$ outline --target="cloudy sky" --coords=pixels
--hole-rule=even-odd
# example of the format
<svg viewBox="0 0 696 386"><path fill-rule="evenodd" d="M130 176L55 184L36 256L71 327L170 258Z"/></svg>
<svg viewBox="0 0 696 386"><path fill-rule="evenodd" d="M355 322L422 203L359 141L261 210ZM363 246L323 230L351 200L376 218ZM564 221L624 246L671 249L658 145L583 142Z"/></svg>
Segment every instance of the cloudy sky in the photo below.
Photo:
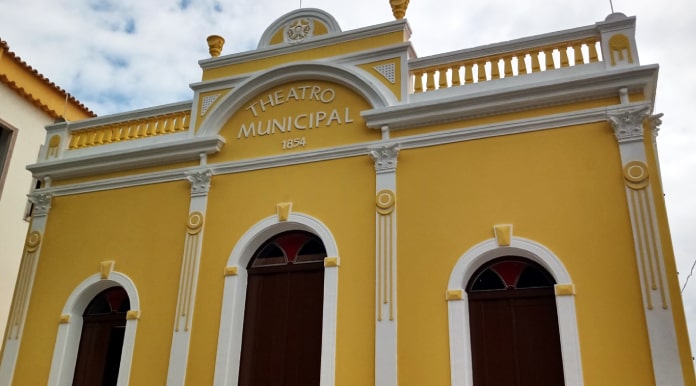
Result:
<svg viewBox="0 0 696 386"><path fill-rule="evenodd" d="M8 42L12 50L40 72L75 96L99 115L103 115L191 99L193 94L188 85L200 80L201 71L196 61L209 57L205 37L216 33L226 38L223 55L254 49L264 29L282 14L302 6L325 9L335 17L344 31L393 20L388 0L43 0L0 0L0 38ZM664 185L680 279L684 283L696 258L696 201L694 176L696 169L696 129L688 120L689 110L696 107L696 72L691 69L696 60L696 3L692 0L673 0L661 2L642 0L613 0L615 10L637 18L637 40L641 64L661 64L655 112L665 114L658 139ZM609 0L489 0L476 2L460 0L412 0L406 13L413 32L412 41L419 57L591 24L603 20L611 11ZM696 275L684 289L684 301L692 337L692 346L696 348Z"/></svg>

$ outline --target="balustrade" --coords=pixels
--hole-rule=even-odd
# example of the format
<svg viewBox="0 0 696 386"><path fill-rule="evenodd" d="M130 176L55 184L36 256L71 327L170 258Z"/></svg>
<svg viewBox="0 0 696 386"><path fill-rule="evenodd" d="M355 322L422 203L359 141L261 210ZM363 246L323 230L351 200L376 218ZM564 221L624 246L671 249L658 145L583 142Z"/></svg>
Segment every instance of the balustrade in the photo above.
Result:
<svg viewBox="0 0 696 386"><path fill-rule="evenodd" d="M415 93L417 93L498 79L506 78L591 63L599 62L600 58L598 54L599 36L532 48L527 48L515 50L514 47L508 47L495 54L480 56L470 50L448 56L448 62L428 65L428 57L420 62L410 66L411 74Z"/></svg>
<svg viewBox="0 0 696 386"><path fill-rule="evenodd" d="M190 111L178 112L108 124L87 129L74 131L70 133L70 138L68 149L72 150L130 140L161 135L184 131L188 129L191 114Z"/></svg>

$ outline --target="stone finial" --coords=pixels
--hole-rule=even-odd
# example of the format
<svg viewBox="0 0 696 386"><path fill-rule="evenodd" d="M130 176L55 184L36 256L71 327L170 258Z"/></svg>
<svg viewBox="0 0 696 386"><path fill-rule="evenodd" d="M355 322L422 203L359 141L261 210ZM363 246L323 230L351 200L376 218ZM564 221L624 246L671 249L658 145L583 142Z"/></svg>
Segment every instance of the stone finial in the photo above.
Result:
<svg viewBox="0 0 696 386"><path fill-rule="evenodd" d="M220 56L223 46L225 42L224 38L218 35L211 35L207 37L207 41L209 48L209 52L212 57L216 57Z"/></svg>
<svg viewBox="0 0 696 386"><path fill-rule="evenodd" d="M408 6L409 2L409 0L390 0L390 3L394 17L398 20L399 19L403 19L405 16L406 10Z"/></svg>

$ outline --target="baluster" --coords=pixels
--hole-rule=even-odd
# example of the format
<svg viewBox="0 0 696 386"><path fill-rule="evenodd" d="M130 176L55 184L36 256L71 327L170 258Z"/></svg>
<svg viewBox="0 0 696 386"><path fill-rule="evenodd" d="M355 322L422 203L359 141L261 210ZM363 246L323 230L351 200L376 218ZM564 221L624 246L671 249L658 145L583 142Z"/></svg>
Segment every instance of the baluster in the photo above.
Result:
<svg viewBox="0 0 696 386"><path fill-rule="evenodd" d="M487 76L486 74L485 67L486 61L481 61L477 63L477 82L482 82L487 80Z"/></svg>
<svg viewBox="0 0 696 386"><path fill-rule="evenodd" d="M148 128L147 132L149 136L153 136L157 135L157 131L158 117L154 117L156 118L149 119L147 123L148 127Z"/></svg>
<svg viewBox="0 0 696 386"><path fill-rule="evenodd" d="M581 43L577 43L573 44L574 62L575 65L584 64L584 62L582 54Z"/></svg>
<svg viewBox="0 0 696 386"><path fill-rule="evenodd" d="M507 79L507 77L511 77L515 74L513 74L512 63L513 56L507 56L503 58L504 64L504 75Z"/></svg>
<svg viewBox="0 0 696 386"><path fill-rule="evenodd" d="M129 140L133 138L134 136L134 132L135 128L134 124L130 123L125 123L121 136L121 140Z"/></svg>
<svg viewBox="0 0 696 386"><path fill-rule="evenodd" d="M525 63L526 54L518 54L516 55L517 61L518 75L522 75L527 74L526 61Z"/></svg>
<svg viewBox="0 0 696 386"><path fill-rule="evenodd" d="M74 149L77 143L78 139L80 139L80 138L79 134L72 133L71 135L70 133L70 142L68 142L68 149L72 150L73 149Z"/></svg>
<svg viewBox="0 0 696 386"><path fill-rule="evenodd" d="M460 65L456 64L451 67L450 68L452 76L451 82L452 80L452 87L457 86L461 86L462 84L460 74Z"/></svg>
<svg viewBox="0 0 696 386"><path fill-rule="evenodd" d="M466 84L470 84L474 82L473 77L473 68L474 64L473 62L471 63L465 63L464 65L465 71L465 75L464 79Z"/></svg>
<svg viewBox="0 0 696 386"><path fill-rule="evenodd" d="M108 126L101 130L100 129L99 140L99 144L103 144L111 142L109 140L111 136L111 126Z"/></svg>
<svg viewBox="0 0 696 386"><path fill-rule="evenodd" d="M87 146L93 146L97 144L97 139L98 131L94 130L90 130L88 139Z"/></svg>
<svg viewBox="0 0 696 386"><path fill-rule="evenodd" d="M567 67L569 66L569 62L568 53L567 55L568 46L562 46L559 48L560 58L560 67Z"/></svg>
<svg viewBox="0 0 696 386"><path fill-rule="evenodd" d="M596 47L597 41L593 40L587 43L589 51L589 61L590 63L597 62L599 61Z"/></svg>
<svg viewBox="0 0 696 386"><path fill-rule="evenodd" d="M493 59L490 61L491 65L491 79L499 79L500 77L499 63L500 59Z"/></svg>
<svg viewBox="0 0 696 386"><path fill-rule="evenodd" d="M75 147L78 148L85 147L85 145L87 137L87 133L86 132L82 132L78 134L78 140Z"/></svg>
<svg viewBox="0 0 696 386"><path fill-rule="evenodd" d="M444 88L448 88L447 75L447 68L440 68L442 69L438 69L438 88L440 89Z"/></svg>
<svg viewBox="0 0 696 386"><path fill-rule="evenodd" d="M184 125L183 124L183 117L182 115L178 115L174 118L176 119L174 129L175 127L175 131L179 131L183 130Z"/></svg>
<svg viewBox="0 0 696 386"><path fill-rule="evenodd" d="M77 142L80 138L79 134L73 134L75 133L71 134L70 135L70 141L68 144L68 149L72 149L71 150L75 148L77 144Z"/></svg>
<svg viewBox="0 0 696 386"><path fill-rule="evenodd" d="M151 130L151 134L153 135L157 135L161 134L161 126L162 116L157 116L159 117L156 117L150 121Z"/></svg>
<svg viewBox="0 0 696 386"><path fill-rule="evenodd" d="M170 113L169 115L165 116L165 117L161 122L162 133L165 134L170 132L174 132L171 124L172 116Z"/></svg>
<svg viewBox="0 0 696 386"><path fill-rule="evenodd" d="M150 131L150 121L149 121L146 119L142 119L141 122L140 130L139 131L140 137L146 137L150 136L149 129Z"/></svg>
<svg viewBox="0 0 696 386"><path fill-rule="evenodd" d="M80 133L80 137L79 141L77 145L78 148L82 148L87 146L88 137L89 133L86 131L84 131Z"/></svg>
<svg viewBox="0 0 696 386"><path fill-rule="evenodd" d="M106 129L103 128L95 130L94 143L94 145L99 145L104 143L103 139L104 139L105 134L105 130Z"/></svg>
<svg viewBox="0 0 696 386"><path fill-rule="evenodd" d="M145 134L145 124L143 120L137 120L135 123L135 127L133 139L137 139L144 136Z"/></svg>
<svg viewBox="0 0 696 386"><path fill-rule="evenodd" d="M422 78L423 72L421 71L417 71L419 72L415 72L414 79L414 92L417 93L423 92L423 83Z"/></svg>
<svg viewBox="0 0 696 386"><path fill-rule="evenodd" d="M532 72L538 72L541 70L540 66L539 57L541 53L540 51L534 51L531 53L532 63Z"/></svg>
<svg viewBox="0 0 696 386"><path fill-rule="evenodd" d="M555 69L553 58L553 53L554 49L552 48L550 49L546 48L548 49L544 49L545 61L545 70L550 70Z"/></svg>
<svg viewBox="0 0 696 386"><path fill-rule="evenodd" d="M191 112L189 111L185 113L184 114L183 116L184 122L182 129L186 131L189 127L191 116Z"/></svg>
<svg viewBox="0 0 696 386"><path fill-rule="evenodd" d="M108 143L112 143L113 141L115 126L113 125L108 125L104 130L104 134L102 138L103 142Z"/></svg>
<svg viewBox="0 0 696 386"><path fill-rule="evenodd" d="M426 73L426 82L425 91L434 90L435 88L435 82L434 78L435 72L434 70L428 70Z"/></svg>

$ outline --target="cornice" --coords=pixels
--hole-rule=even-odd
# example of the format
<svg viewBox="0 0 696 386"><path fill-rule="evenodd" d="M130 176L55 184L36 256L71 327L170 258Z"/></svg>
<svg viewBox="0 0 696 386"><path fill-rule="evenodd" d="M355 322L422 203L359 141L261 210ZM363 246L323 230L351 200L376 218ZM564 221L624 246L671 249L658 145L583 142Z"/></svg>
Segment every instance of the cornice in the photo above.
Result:
<svg viewBox="0 0 696 386"><path fill-rule="evenodd" d="M572 103L582 101L617 96L619 88L627 88L629 92L642 91L646 99L652 102L657 78L658 65L650 65L634 68L626 68L618 70L588 73L570 68L557 70L552 74L539 73L524 76L511 87L504 87L505 83L496 83L502 87L492 87L495 81L472 85L467 90L467 85L422 93L421 100L361 112L368 128L380 129L386 125L392 130L412 128L532 109ZM523 81L525 77L530 81Z"/></svg>
<svg viewBox="0 0 696 386"><path fill-rule="evenodd" d="M53 180L81 177L138 168L155 166L200 159L200 154L210 154L219 151L225 142L223 137L217 136L176 138L176 140L153 144L149 146L119 151L113 151L40 163L27 166L36 178L49 177Z"/></svg>
<svg viewBox="0 0 696 386"><path fill-rule="evenodd" d="M598 122L607 122L609 116L631 109L647 105L643 103L605 107L499 123L396 138L391 140L375 141L298 153L256 158L215 164L211 164L165 171L99 180L83 183L51 187L40 190L58 196L67 195L181 180L187 180L192 173L210 171L212 175L221 175L338 159L361 156L371 156L374 149L387 148L412 149L500 136L537 131Z"/></svg>

